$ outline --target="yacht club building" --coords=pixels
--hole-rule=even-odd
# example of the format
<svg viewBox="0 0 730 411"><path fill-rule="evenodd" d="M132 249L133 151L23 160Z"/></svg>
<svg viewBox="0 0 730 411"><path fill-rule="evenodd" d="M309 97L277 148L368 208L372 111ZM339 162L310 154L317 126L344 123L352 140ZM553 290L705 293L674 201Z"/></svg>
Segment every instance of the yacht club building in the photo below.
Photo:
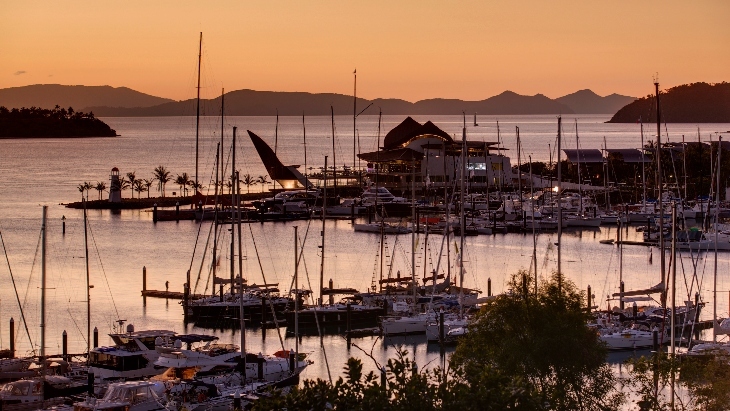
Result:
<svg viewBox="0 0 730 411"><path fill-rule="evenodd" d="M457 141L430 121L422 124L409 117L386 134L379 151L359 154L359 158L367 162L367 176L371 183L388 188L393 193L405 194L411 191L412 180L415 176L415 186L416 194L423 194L424 186L429 190L437 190L445 187L458 188L458 181L461 170L460 164L463 147L462 140ZM509 157L503 155L495 142L467 141L467 182L470 191L483 191L499 189L514 185L516 177L512 171Z"/></svg>

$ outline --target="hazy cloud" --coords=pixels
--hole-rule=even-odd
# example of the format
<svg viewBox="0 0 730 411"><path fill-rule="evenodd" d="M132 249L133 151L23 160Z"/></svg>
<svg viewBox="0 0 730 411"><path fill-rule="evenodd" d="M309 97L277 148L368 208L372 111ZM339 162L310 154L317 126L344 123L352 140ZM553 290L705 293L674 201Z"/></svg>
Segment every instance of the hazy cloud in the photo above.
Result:
<svg viewBox="0 0 730 411"><path fill-rule="evenodd" d="M20 71L17 71L13 74L17 76L18 75L26 74L26 71L22 70L18 70Z"/></svg>

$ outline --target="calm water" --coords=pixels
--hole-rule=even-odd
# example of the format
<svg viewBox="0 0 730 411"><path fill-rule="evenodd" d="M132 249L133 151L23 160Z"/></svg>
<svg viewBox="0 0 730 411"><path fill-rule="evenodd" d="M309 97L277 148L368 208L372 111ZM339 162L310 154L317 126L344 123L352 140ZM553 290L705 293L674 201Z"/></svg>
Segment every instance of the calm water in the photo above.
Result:
<svg viewBox="0 0 730 411"><path fill-rule="evenodd" d="M162 118L105 118L121 138L77 139L0 140L0 225L10 264L17 282L33 343L38 345L41 205L49 205L47 269L48 283L48 351L60 352L62 330L68 331L71 352L82 352L85 346L86 318L82 211L68 209L59 204L79 200L78 183L85 181L107 181L111 167L118 167L122 174L135 170L138 178L151 178L154 166L165 165L173 174L194 173L194 117L170 117ZM90 218L92 326L99 327L101 345L111 343L106 335L120 317L140 329L169 329L181 332L215 333L225 342L238 342L238 332L194 328L183 324L179 302L149 298L144 306L140 295L142 266L148 267L148 289L163 289L167 280L171 290L181 290L188 268L196 280L200 270L199 291L203 291L208 278L208 261L202 268L200 259L210 226L187 221L153 224L149 210L113 212L91 210ZM319 279L319 222L253 224L245 227L244 270L249 282L279 282L282 290L288 290L293 270L293 226L298 225L301 237L307 236L305 246L306 273L315 289ZM598 240L616 237L615 227L565 233L562 270L583 290L589 285L603 306L606 295L618 290L618 256L616 247L600 244ZM466 285L486 291L489 277L495 294L503 291L510 274L531 267L532 236L510 234L466 238ZM328 221L324 280L332 278L336 287L354 287L365 291L377 274L378 235L354 233L348 221ZM515 125L520 127L524 156L545 161L549 159L548 143L554 149L557 126L555 116L506 116L500 118L500 139L515 161ZM580 148L600 148L605 136L608 147L633 148L640 146L639 124L605 124L607 116L579 116ZM265 172L244 130L250 129L274 145L274 117L234 117L226 119L224 147L230 145L232 125L239 127L238 167L243 174L261 175ZM628 290L656 285L660 278L657 252L644 247L624 248L624 276ZM420 365L440 363L438 348L426 345L424 336L379 340L368 338L354 341L368 352L374 343L374 356L382 362L401 344L414 355ZM332 156L332 131L329 117L307 117L307 167L321 167L324 155ZM304 164L301 118L281 117L277 150L285 164ZM13 316L18 327L20 317L4 257L0 267L0 346L8 347L8 319ZM206 117L201 128L200 181L209 181L214 172L215 145L220 139L220 120ZM689 276L695 269L701 279L700 291L709 305L703 316L711 317L713 254L694 262L688 253L682 256L679 272ZM333 336L322 339L333 375L338 376L346 358L351 355L363 358L366 364L372 364L356 347L348 351L343 337ZM351 117L336 117L335 145L338 165L352 165L353 134ZM537 247L539 276L545 276L556 268L555 234L539 234ZM410 274L410 235L387 240L395 270ZM305 377L327 377L327 370L319 338L303 338L301 351L310 352L314 364L307 369ZM728 311L730 253L719 257L718 312L725 317ZM376 150L377 116L364 116L357 120L361 152ZM272 352L282 348L275 331L269 330L265 339L259 330L248 330L247 341L249 351ZM467 117L469 140L497 141L496 118L478 117L479 128ZM450 134L461 135L461 119L457 116L437 116L415 120L431 120ZM670 141L680 141L683 134L696 141L697 125L671 124L668 128ZM438 259L440 239L430 242L425 262L429 272ZM567 147L575 148L574 118L564 118ZM708 140L712 132L730 130L729 124L700 125L703 140ZM20 353L30 351L30 342L20 326L17 346ZM424 272L424 240L420 239L416 271ZM225 245L221 254L220 267L226 277L230 256ZM382 127L387 132L404 118L385 116ZM630 228L627 239L639 240L641 235ZM652 129L649 125L644 139L654 139ZM66 235L61 233L62 217L66 216ZM293 347L293 338L284 339L285 348ZM168 195L179 189L168 183ZM221 241L226 245L230 238L225 232ZM200 238L193 258L199 229Z"/></svg>

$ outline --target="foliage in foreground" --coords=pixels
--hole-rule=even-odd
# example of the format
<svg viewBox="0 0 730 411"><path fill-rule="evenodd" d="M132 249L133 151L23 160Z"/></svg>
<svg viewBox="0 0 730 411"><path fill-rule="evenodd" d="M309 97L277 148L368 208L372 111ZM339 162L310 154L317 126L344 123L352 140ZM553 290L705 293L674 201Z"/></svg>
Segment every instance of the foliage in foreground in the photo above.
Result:
<svg viewBox="0 0 730 411"><path fill-rule="evenodd" d="M513 277L510 285L514 292L498 297L487 305L470 327L470 331L457 348L448 370L436 369L414 372L412 362L402 351L397 358L388 361L385 387L381 384L380 376L373 373L363 374L361 361L350 358L345 369L345 376L332 384L322 380L308 380L285 396L278 394L257 404L255 409L320 410L455 410L617 410L624 399L616 388L616 381L605 363L605 349L586 325L587 316L582 305L582 297L573 284L557 276L542 284L537 292L527 276L521 273Z"/></svg>

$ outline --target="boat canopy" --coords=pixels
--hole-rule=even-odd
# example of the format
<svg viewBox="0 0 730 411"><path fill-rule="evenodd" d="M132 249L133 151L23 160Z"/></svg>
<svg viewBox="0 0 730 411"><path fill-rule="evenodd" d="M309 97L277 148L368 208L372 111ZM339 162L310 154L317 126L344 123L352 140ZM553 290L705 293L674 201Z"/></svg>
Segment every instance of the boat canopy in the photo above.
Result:
<svg viewBox="0 0 730 411"><path fill-rule="evenodd" d="M565 153L568 159L572 163L602 163L604 160L603 156L600 150L596 149L563 149L562 151Z"/></svg>

